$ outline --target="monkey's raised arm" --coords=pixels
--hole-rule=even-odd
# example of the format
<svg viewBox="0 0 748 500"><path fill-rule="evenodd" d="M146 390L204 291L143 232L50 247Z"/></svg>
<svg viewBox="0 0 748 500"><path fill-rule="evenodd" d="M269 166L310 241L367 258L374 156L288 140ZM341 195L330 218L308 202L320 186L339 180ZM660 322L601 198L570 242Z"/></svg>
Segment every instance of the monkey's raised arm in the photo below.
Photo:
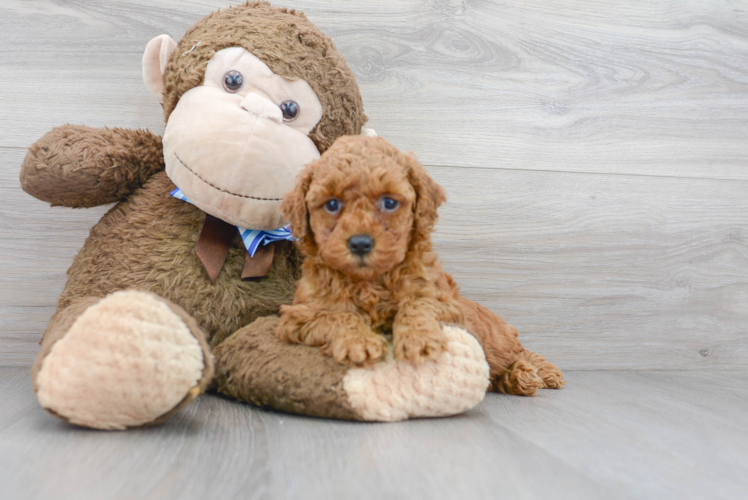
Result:
<svg viewBox="0 0 748 500"><path fill-rule="evenodd" d="M20 177L22 188L29 194L54 206L81 207L90 207L120 201L142 184L152 175L164 167L162 139L146 130L95 128L81 126L65 125L53 129L31 146L22 165Z"/></svg>

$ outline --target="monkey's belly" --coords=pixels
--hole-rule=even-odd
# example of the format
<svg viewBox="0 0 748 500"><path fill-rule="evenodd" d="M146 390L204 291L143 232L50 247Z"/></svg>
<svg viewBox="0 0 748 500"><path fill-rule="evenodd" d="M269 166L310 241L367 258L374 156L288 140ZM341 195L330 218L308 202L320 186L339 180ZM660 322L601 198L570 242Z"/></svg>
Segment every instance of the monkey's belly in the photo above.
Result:
<svg viewBox="0 0 748 500"><path fill-rule="evenodd" d="M205 214L194 206L169 196L174 186L161 171L126 200L113 207L92 229L89 236L68 272L68 282L59 300L58 309L65 308L74 298L86 296L103 297L115 291L127 289L147 290L164 297L179 305L195 317L210 337L223 338L259 317L277 313L280 305L292 303L301 258L290 241L277 242L273 265L268 276L258 279L240 280L246 252L238 235L216 282L212 282L194 251Z"/></svg>

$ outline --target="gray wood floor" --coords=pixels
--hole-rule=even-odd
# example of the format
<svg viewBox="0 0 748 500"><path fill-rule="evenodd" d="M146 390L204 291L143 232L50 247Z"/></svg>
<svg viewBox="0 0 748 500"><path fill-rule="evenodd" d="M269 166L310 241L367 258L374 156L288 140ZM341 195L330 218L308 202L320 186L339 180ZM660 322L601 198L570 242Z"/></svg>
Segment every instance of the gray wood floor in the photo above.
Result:
<svg viewBox="0 0 748 500"><path fill-rule="evenodd" d="M228 499L241 498L366 499L370 498L425 499L567 498L572 499L748 499L748 374L729 372L596 371L568 373L569 386L560 391L544 391L535 399L489 394L479 406L460 417L389 424L342 423L270 413L208 394L157 428L124 432L100 432L75 428L44 413L33 397L26 368L0 368L0 496L5 499Z"/></svg>

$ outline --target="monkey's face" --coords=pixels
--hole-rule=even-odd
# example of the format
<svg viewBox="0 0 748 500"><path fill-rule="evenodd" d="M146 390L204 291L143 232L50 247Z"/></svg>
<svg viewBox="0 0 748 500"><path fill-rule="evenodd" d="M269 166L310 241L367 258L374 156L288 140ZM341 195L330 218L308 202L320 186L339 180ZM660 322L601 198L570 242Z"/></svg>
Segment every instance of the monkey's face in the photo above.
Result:
<svg viewBox="0 0 748 500"><path fill-rule="evenodd" d="M279 209L283 195L293 188L296 177L304 165L320 157L317 147L308 136L322 116L322 105L309 84L303 80L289 80L272 72L265 63L243 48L233 47L217 51L207 65L203 85L192 88L183 95L168 120L163 140L166 173L192 203L206 212L234 225L255 229L274 229L284 224Z"/></svg>

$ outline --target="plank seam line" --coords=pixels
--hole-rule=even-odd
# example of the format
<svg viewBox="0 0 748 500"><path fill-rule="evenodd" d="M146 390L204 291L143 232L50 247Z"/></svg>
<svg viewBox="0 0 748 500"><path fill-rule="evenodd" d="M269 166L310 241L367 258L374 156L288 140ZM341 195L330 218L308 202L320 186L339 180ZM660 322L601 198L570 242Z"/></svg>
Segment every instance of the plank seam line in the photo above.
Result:
<svg viewBox="0 0 748 500"><path fill-rule="evenodd" d="M426 168L450 168L471 169L512 171L533 172L558 173L588 175L613 176L648 177L675 179L700 180L717 181L735 181L748 183L748 178L720 177L684 176L657 174L627 173L611 172L577 171L522 168L493 167L473 166L449 165L440 165L428 163L422 163Z"/></svg>

